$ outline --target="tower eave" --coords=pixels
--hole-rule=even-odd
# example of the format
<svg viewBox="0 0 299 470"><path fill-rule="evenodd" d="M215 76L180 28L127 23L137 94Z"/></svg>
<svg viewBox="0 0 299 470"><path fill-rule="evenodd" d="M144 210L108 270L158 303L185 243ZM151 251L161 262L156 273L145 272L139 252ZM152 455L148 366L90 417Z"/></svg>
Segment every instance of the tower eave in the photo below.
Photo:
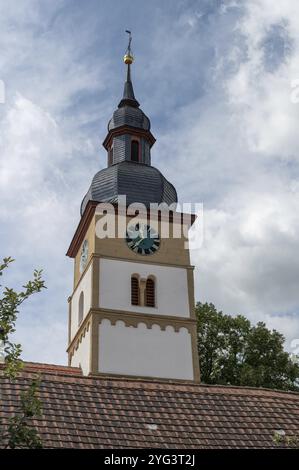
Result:
<svg viewBox="0 0 299 470"><path fill-rule="evenodd" d="M110 130L104 140L102 144L107 151L113 137L124 134L125 133L132 135L137 135L141 137L143 137L147 139L150 145L151 148L156 141L156 140L152 133L149 131L138 128L133 127L133 126L124 125L117 128Z"/></svg>
<svg viewBox="0 0 299 470"><path fill-rule="evenodd" d="M125 98L122 98L118 105L118 108L120 108L124 106L129 106L137 108L141 105L140 104L136 99L127 98L123 97Z"/></svg>
<svg viewBox="0 0 299 470"><path fill-rule="evenodd" d="M72 240L66 254L67 257L75 258L82 242L91 220L94 215L98 202L90 200L87 205L78 225Z"/></svg>
<svg viewBox="0 0 299 470"><path fill-rule="evenodd" d="M82 242L84 239L87 230L96 210L96 208L100 201L96 201L90 200L87 205L78 225L72 240L68 249L66 255L71 258L75 258L77 254ZM158 214L158 220L160 220L164 217L171 223L173 222L174 218L174 214L176 214L176 217L180 217L181 224L184 224L187 219L187 214L175 212L170 211L168 215L164 216L161 213ZM190 214L190 228L195 221L197 217L195 214ZM118 213L118 204L113 204L115 208L115 213ZM147 209L148 218L151 216Z"/></svg>

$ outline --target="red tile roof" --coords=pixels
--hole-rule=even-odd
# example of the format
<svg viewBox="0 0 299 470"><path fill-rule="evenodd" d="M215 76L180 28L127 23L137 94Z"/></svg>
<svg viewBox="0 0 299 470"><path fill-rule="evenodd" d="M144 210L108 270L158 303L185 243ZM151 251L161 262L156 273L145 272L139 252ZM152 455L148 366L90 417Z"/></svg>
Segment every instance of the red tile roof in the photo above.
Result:
<svg viewBox="0 0 299 470"><path fill-rule="evenodd" d="M26 363L26 367L15 381L9 381L0 370L1 401L0 416L2 425L17 412L19 406L20 392L28 386L32 377L39 373L42 378L40 392L43 408L43 417L34 420L34 424L38 429L45 448L71 447L75 448L260 448L278 447L273 440L275 431L284 430L287 436L299 436L299 393L242 387L197 385L188 383L168 382L94 376L84 377L79 369L71 367Z"/></svg>

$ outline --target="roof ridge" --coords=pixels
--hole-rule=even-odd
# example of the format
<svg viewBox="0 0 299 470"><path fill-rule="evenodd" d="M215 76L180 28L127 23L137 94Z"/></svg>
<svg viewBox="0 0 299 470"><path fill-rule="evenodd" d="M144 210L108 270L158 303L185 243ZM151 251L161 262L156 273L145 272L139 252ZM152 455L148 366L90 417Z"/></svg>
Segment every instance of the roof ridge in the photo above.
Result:
<svg viewBox="0 0 299 470"><path fill-rule="evenodd" d="M207 392L215 394L230 395L236 395L261 396L275 398L281 397L286 398L294 398L299 399L299 392L266 388L260 388L248 386L224 385L213 384L193 383L188 381L170 380L165 380L157 378L151 378L153 379L105 375L92 375L84 376L80 368L62 365L37 363L31 362L24 362L24 368L20 373L25 379L24 375L40 371L44 375L56 375L56 381L58 377L62 379L72 379L76 378L80 379L80 384L89 383L96 387L97 383L101 381L103 387L111 388L117 384L117 388L132 389L140 389L144 388L148 391L153 390L173 390L194 393L203 393Z"/></svg>
<svg viewBox="0 0 299 470"><path fill-rule="evenodd" d="M64 371L66 373L62 374L67 376L78 374L78 376L82 377L82 370L78 367L74 367L65 365L57 364L50 364L46 363L32 362L22 361L23 366L24 366L20 373L25 372L35 371L40 369L40 372L47 373ZM0 370L4 368L4 364L0 364Z"/></svg>

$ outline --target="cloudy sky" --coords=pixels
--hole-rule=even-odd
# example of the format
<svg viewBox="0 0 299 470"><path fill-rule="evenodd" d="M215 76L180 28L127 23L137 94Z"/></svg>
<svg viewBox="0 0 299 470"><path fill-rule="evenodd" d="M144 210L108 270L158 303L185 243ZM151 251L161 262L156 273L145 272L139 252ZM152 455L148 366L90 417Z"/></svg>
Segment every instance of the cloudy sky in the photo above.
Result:
<svg viewBox="0 0 299 470"><path fill-rule="evenodd" d="M105 151L101 144L105 136L107 123L121 96L125 73L122 58L126 45L125 29L132 29L135 60L133 75L135 94L152 123L152 129L157 141L152 152L152 161L176 187L181 202L204 202L204 246L192 254L192 261L196 266L196 300L213 302L217 307L230 314L243 313L253 321L263 320L286 335L288 349L292 339L299 338L299 134L299 4L297 0L278 2L271 0L153 0L149 2L132 0L0 0L0 92L5 85L5 97L0 104L0 234L2 257L10 255L17 259L3 280L3 284L19 288L31 275L34 268L43 268L48 290L32 298L22 310L17 326L17 339L23 343L24 359L52 363L66 363L67 315L67 298L72 290L73 263L65 254L79 219L79 206L94 173L105 166Z"/></svg>

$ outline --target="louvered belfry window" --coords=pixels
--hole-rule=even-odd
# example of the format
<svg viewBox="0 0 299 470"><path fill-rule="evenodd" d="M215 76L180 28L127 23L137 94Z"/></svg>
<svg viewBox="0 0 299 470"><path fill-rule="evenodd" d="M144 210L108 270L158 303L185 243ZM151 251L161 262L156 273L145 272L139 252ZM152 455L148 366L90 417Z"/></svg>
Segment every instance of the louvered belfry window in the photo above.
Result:
<svg viewBox="0 0 299 470"><path fill-rule="evenodd" d="M139 305L139 280L136 276L132 276L131 279L131 304L134 305Z"/></svg>
<svg viewBox="0 0 299 470"><path fill-rule="evenodd" d="M149 307L155 307L155 282L153 279L149 278L148 278L146 282L145 297L145 305Z"/></svg>

